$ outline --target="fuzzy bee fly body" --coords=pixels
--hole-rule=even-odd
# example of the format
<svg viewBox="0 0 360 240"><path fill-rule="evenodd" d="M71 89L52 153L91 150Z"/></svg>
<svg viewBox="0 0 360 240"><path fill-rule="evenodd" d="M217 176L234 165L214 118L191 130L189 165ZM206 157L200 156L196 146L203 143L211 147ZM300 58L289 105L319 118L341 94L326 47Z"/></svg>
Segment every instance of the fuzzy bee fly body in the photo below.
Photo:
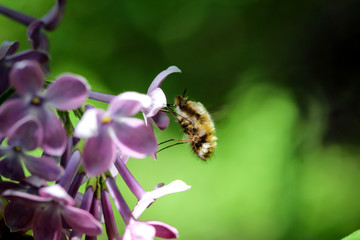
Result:
<svg viewBox="0 0 360 240"><path fill-rule="evenodd" d="M217 142L217 138L215 135L215 127L210 115L206 109L201 103L188 100L188 99L182 96L177 96L175 99L175 107L176 117L185 134L189 135L189 140L193 151L200 158L205 161L210 158L213 154L216 148Z"/></svg>

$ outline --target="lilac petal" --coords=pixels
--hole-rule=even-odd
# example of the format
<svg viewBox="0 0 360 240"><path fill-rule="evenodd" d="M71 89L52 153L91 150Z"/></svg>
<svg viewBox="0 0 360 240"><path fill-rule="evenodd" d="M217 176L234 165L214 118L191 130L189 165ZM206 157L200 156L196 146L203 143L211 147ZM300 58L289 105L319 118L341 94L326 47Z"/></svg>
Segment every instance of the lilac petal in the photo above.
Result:
<svg viewBox="0 0 360 240"><path fill-rule="evenodd" d="M28 112L28 106L20 99L12 99L14 100L9 100L7 101L1 106L0 111L0 134L5 135L7 136L10 129L16 122L24 117Z"/></svg>
<svg viewBox="0 0 360 240"><path fill-rule="evenodd" d="M66 191L59 185L58 184L54 184L54 185L44 187L39 189L39 195L42 197L60 201L66 205L74 205L74 199L70 197Z"/></svg>
<svg viewBox="0 0 360 240"><path fill-rule="evenodd" d="M175 180L169 184L161 187L156 188L152 191L148 192L146 192L138 202L133 211L133 215L135 219L138 219L140 216L145 210L147 208L157 199L163 196L173 193L189 190L191 187L184 182L180 180Z"/></svg>
<svg viewBox="0 0 360 240"><path fill-rule="evenodd" d="M191 187L184 182L180 180L175 180L169 184L161 187L159 187L148 193L152 198L156 199L169 194L179 192L185 191L190 189Z"/></svg>
<svg viewBox="0 0 360 240"><path fill-rule="evenodd" d="M84 103L88 96L90 90L90 86L88 84L86 79L81 76L77 75L69 74L65 74L58 77L56 81L51 84L48 88L46 94L46 98L52 105L54 107L59 110L73 110L79 107Z"/></svg>
<svg viewBox="0 0 360 240"><path fill-rule="evenodd" d="M168 116L163 112L160 112L160 110L157 114L152 117L152 119L157 127L161 130L165 130L168 126L170 121Z"/></svg>
<svg viewBox="0 0 360 240"><path fill-rule="evenodd" d="M181 73L181 70L175 66L170 66L169 68L159 73L152 82L149 88L147 93L151 92L152 91L156 88L160 87L160 86L163 81L168 75L172 73L177 72Z"/></svg>
<svg viewBox="0 0 360 240"><path fill-rule="evenodd" d="M25 61L16 62L10 72L10 77L9 75L11 85L13 86L20 95L33 94L41 90L43 86L44 82L44 75L42 70L38 62L30 60L23 60Z"/></svg>
<svg viewBox="0 0 360 240"><path fill-rule="evenodd" d="M24 178L24 183L31 186L36 188L37 189L42 187L47 186L47 184L45 180L44 179L34 175L35 176L30 176L25 179Z"/></svg>
<svg viewBox="0 0 360 240"><path fill-rule="evenodd" d="M147 124L147 126L150 132L152 132L152 133L155 137L155 134L153 126L153 122L152 118L144 118L150 122L150 124ZM157 151L153 152L150 156L155 160L157 160Z"/></svg>
<svg viewBox="0 0 360 240"><path fill-rule="evenodd" d="M148 117L152 117L159 112L159 110L166 106L167 103L165 94L164 93L161 88L156 88L147 95L150 96L152 101L150 106L149 107L144 109L147 118Z"/></svg>
<svg viewBox="0 0 360 240"><path fill-rule="evenodd" d="M39 158L28 155L24 155L24 162L27 169L28 169L31 174L38 176L48 181L53 181L57 180L61 177L64 172L64 170L57 164L55 160L50 157L43 156Z"/></svg>
<svg viewBox="0 0 360 240"><path fill-rule="evenodd" d="M109 131L112 138L114 142L121 151L125 154L132 157L139 158L143 158L147 156L151 155L155 153L157 149L157 144L156 139L154 134L145 124L142 120L133 118L125 118L120 122L113 122L113 127Z"/></svg>
<svg viewBox="0 0 360 240"><path fill-rule="evenodd" d="M0 49L0 60L4 59L5 57L5 56L13 54L17 50L19 46L19 42L15 41L5 41L1 44Z"/></svg>
<svg viewBox="0 0 360 240"><path fill-rule="evenodd" d="M61 216L55 206L55 209L51 208L47 210L39 211L35 214L32 227L33 226L32 230L33 230L34 239L47 239L56 240L60 238L62 233L62 225Z"/></svg>
<svg viewBox="0 0 360 240"><path fill-rule="evenodd" d="M112 100L111 101L108 108L108 111L112 117L127 117L132 116L138 113L141 109L149 107L151 103L151 99L149 96L135 92L125 92L117 96Z"/></svg>
<svg viewBox="0 0 360 240"><path fill-rule="evenodd" d="M34 60L42 64L48 62L49 58L49 55L44 52L36 50L25 50L23 51L18 53L7 57L8 60L12 62L16 62L26 60Z"/></svg>
<svg viewBox="0 0 360 240"><path fill-rule="evenodd" d="M43 143L42 147L46 153L51 155L60 156L65 151L66 147L67 136L64 128L61 122L52 111L45 110L42 115L41 114L40 120L43 126L44 132L46 133L44 136Z"/></svg>
<svg viewBox="0 0 360 240"><path fill-rule="evenodd" d="M141 215L155 200L156 199L150 198L145 195L137 204L132 212L132 214L135 219L139 219Z"/></svg>
<svg viewBox="0 0 360 240"><path fill-rule="evenodd" d="M136 221L136 222L129 224L126 228L123 238L123 240L153 240L155 236L156 231L154 227L153 226L143 222L140 222Z"/></svg>
<svg viewBox="0 0 360 240"><path fill-rule="evenodd" d="M4 211L6 225L13 231L26 230L31 228L31 223L35 212L35 208L26 206L23 204L17 201L12 201L7 204L7 205Z"/></svg>
<svg viewBox="0 0 360 240"><path fill-rule="evenodd" d="M84 210L75 207L67 206L63 208L63 216L66 222L67 223L75 229L80 232L82 232L90 236L94 236L98 235L102 233L102 225L88 212Z"/></svg>
<svg viewBox="0 0 360 240"><path fill-rule="evenodd" d="M156 221L146 221L146 223L154 227L156 231L156 232L155 236L158 237L166 239L171 239L178 238L178 230L170 225L167 224L162 222Z"/></svg>
<svg viewBox="0 0 360 240"><path fill-rule="evenodd" d="M25 177L22 165L21 164L20 160L19 160L17 155L15 155L11 157L6 157L2 160L0 162L0 175L1 175L12 180L22 181Z"/></svg>
<svg viewBox="0 0 360 240"><path fill-rule="evenodd" d="M41 145L43 138L44 133L42 127L37 119L30 116L28 116L18 121L9 131L8 145L13 146L17 145L21 147L25 150L29 150L30 151L35 149Z"/></svg>
<svg viewBox="0 0 360 240"><path fill-rule="evenodd" d="M90 176L94 176L104 172L110 167L111 163L113 163L115 158L115 148L110 137L106 134L102 133L95 137L91 137L86 141L83 153L83 164L86 171Z"/></svg>
<svg viewBox="0 0 360 240"><path fill-rule="evenodd" d="M42 21L38 20L33 22L29 25L29 26L27 30L28 41L29 43L33 48L34 49L40 49L38 50L48 51L49 49L49 42L47 36L43 33L42 29L44 25L44 24Z"/></svg>
<svg viewBox="0 0 360 240"><path fill-rule="evenodd" d="M77 124L75 128L75 136L81 138L88 138L96 136L99 134L99 122L102 115L104 115L104 112L100 109L91 108L91 109L85 111L85 112L81 119Z"/></svg>
<svg viewBox="0 0 360 240"><path fill-rule="evenodd" d="M16 201L20 201L26 205L28 205L32 207L37 206L42 203L46 204L52 201L52 199L44 197L31 194L26 192L22 192L17 190L8 189L2 193L2 196L10 200Z"/></svg>
<svg viewBox="0 0 360 240"><path fill-rule="evenodd" d="M64 13L65 6L66 0L57 0L56 5L44 16L41 19L44 24L45 29L50 31L55 29L62 18Z"/></svg>

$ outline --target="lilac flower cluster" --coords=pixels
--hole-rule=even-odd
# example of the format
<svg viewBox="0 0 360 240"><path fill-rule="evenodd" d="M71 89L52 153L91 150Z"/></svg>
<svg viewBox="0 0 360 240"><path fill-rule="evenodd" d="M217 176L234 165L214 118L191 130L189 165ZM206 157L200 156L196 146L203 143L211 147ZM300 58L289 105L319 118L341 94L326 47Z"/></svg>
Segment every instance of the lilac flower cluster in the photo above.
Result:
<svg viewBox="0 0 360 240"><path fill-rule="evenodd" d="M44 31L54 31L63 15L66 0L57 0L55 6L42 18L38 19L10 9L0 5L0 13L27 26L27 34L31 49L16 53L19 42L4 42L0 47L0 211L0 227L0 238L5 239L25 238L42 240L53 239L81 239L84 233L87 239L94 239L103 232L103 222L109 239L153 239L157 237L169 239L178 237L178 231L173 227L160 221L139 221L141 214L157 199L168 194L187 190L191 187L178 179L167 185L159 184L151 191L144 190L125 165L130 158L141 158L151 156L156 160L157 143L153 128L166 129L170 120L161 109L166 106L166 97L160 86L162 82L169 74L180 71L177 67L173 66L162 72L153 80L146 94L134 92L125 92L115 96L92 91L86 79L78 75L68 73L60 75L52 83L45 80L49 71L48 40ZM120 192L115 180L118 174L138 200L136 205L132 210L127 204ZM111 197L125 224L125 229L121 237L115 222L114 214L110 201ZM107 110L83 105L88 98L109 103ZM75 127L70 116L71 111L79 120ZM144 119L139 119L134 116L142 111ZM82 184L86 185L85 192L81 193L79 189ZM41 156L33 155L33 150L41 152ZM33 237L27 234L31 229Z"/></svg>

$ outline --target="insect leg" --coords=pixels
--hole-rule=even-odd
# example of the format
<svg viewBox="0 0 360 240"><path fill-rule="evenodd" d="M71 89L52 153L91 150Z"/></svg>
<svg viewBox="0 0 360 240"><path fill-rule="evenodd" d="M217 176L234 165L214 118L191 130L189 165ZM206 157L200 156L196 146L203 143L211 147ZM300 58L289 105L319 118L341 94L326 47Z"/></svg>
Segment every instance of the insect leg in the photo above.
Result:
<svg viewBox="0 0 360 240"><path fill-rule="evenodd" d="M158 154L159 152L171 147L176 146L174 145L186 144L186 142L180 142L173 144L165 147L157 151Z"/></svg>

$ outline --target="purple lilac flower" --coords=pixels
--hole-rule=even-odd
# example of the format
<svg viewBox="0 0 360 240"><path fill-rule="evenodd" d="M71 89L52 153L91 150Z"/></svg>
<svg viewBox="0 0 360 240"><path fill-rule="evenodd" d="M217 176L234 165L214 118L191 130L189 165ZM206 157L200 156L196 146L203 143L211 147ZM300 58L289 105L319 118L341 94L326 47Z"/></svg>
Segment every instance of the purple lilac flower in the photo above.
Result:
<svg viewBox="0 0 360 240"><path fill-rule="evenodd" d="M36 18L14 10L8 8L0 5L0 13L28 27L27 32L29 42L31 46L35 49L39 49L47 51L48 49L48 40L46 36L42 31L43 27L44 28L49 31L51 31L55 29L63 17L66 0L57 0L55 6L47 13L40 19Z"/></svg>
<svg viewBox="0 0 360 240"><path fill-rule="evenodd" d="M102 231L102 226L90 213L84 210L74 207L74 201L61 186L56 185L40 188L39 196L14 190L7 190L2 193L2 196L10 200L10 202L5 209L5 219L8 225L13 231L18 230L31 228L35 239L58 239L62 236L63 224L63 220L75 230L85 233L86 235L93 236L100 234ZM16 204L23 207L16 209L10 205L12 203ZM21 216L21 226L19 226L19 216ZM11 209L7 211L9 204Z"/></svg>
<svg viewBox="0 0 360 240"><path fill-rule="evenodd" d="M0 142L7 138L7 146L0 146L0 174L21 183L5 182L0 182L0 195L10 200L4 204L0 199L0 211L4 209L5 222L14 231L26 231L31 229L35 239L81 239L83 232L88 240L97 239L96 235L101 233L101 224L95 219L104 216L106 231L109 239L135 240L161 238L178 238L178 232L173 226L157 221L139 221L140 215L157 199L168 194L187 190L191 188L179 179L167 185L160 184L152 191L146 192L135 179L125 164L129 157L142 158L150 155L156 158L157 145L153 125L162 130L166 129L170 121L165 113L160 110L166 106L166 97L160 86L163 81L169 74L182 71L173 65L162 72L153 80L146 95L134 92L126 92L117 96L91 92L90 98L111 103L106 111L89 107L74 131L77 137L85 138L82 156L78 150L74 152L74 146L79 139L67 136L62 123L53 112L54 108L61 111L73 110L81 106L88 96L89 90L86 80L79 76L68 74L62 75L43 92L44 72L48 73L48 56L40 51L48 52L49 42L44 30L51 31L55 29L63 16L66 0L56 0L56 5L40 19L0 6L0 13L27 26L28 41L34 50L13 54L18 48L18 42L4 42L0 47L0 94L11 85L15 89L19 98L9 100L0 107ZM138 201L133 211L127 206L112 177L99 174L107 170L116 177L118 171ZM123 239L119 235L112 210L109 194L111 195L126 225ZM44 180L57 180L64 170L48 155L61 155L61 166L66 168L65 173L56 185L48 186ZM30 156L25 152L38 147L44 148L44 155L39 158ZM88 184L85 194L77 192L85 178ZM33 174L30 178L25 178L21 163ZM98 175L89 179L79 166L81 161L88 175ZM145 121L132 117L141 111ZM75 115L80 118L82 111L75 110ZM71 196L75 196L78 205ZM2 100L9 95L4 94ZM64 120L67 128L68 122Z"/></svg>
<svg viewBox="0 0 360 240"><path fill-rule="evenodd" d="M41 19L33 21L29 24L27 30L28 40L30 44L34 49L38 49L48 51L49 45L47 36L43 33L42 29L47 29L45 30L51 31L55 29L60 22L62 18L64 13L66 0L57 0L55 6L45 15Z"/></svg>
<svg viewBox="0 0 360 240"><path fill-rule="evenodd" d="M75 128L75 136L87 139L85 143L83 154L83 164L86 171L89 175L96 175L106 171L115 160L116 152L116 148L126 155L137 158L142 158L154 154L157 149L157 143L154 135L142 120L132 117L142 109L150 106L151 100L149 96L135 92L126 92L119 95L112 100L109 105L107 111L93 108L86 111L84 115Z"/></svg>
<svg viewBox="0 0 360 240"><path fill-rule="evenodd" d="M42 141L37 140L46 153L53 155L61 155L64 151L66 147L66 133L61 122L53 112L53 108L64 111L75 109L81 106L87 98L89 90L87 82L83 77L71 74L65 74L60 76L49 86L45 92L43 91L44 79L43 73L38 63L34 61L23 61L15 63L10 73L10 82L21 98L9 100L0 107L0 134L9 136L9 129L18 121L28 116L34 116L40 123L39 127L44 134L38 136Z"/></svg>
<svg viewBox="0 0 360 240"><path fill-rule="evenodd" d="M43 133L38 120L34 118L28 117L29 118L24 118L17 122L9 131L8 146L0 146L0 157L4 157L0 162L0 174L5 177L14 180L22 181L25 177L22 165L22 161L31 174L38 176L46 180L51 181L57 180L63 174L63 169L50 157L44 156L40 157L36 157L26 154L26 151L34 150L42 139Z"/></svg>
<svg viewBox="0 0 360 240"><path fill-rule="evenodd" d="M169 124L169 120L168 116L164 113L159 110L166 106L167 102L166 97L163 91L160 87L161 84L169 74L176 72L182 72L179 68L175 66L170 66L169 68L159 73L152 82L148 89L147 94L150 97L151 101L150 105L144 106L141 110L144 116L145 122L148 127L148 131L154 135L153 125L156 125L161 131L167 128ZM107 94L91 91L89 94L89 98L100 101L105 102L110 102L115 96ZM150 155L156 160L156 152Z"/></svg>
<svg viewBox="0 0 360 240"><path fill-rule="evenodd" d="M180 180L176 180L167 185L162 184L158 184L152 191L146 192L137 181L126 166L124 160L126 161L126 157L119 155L116 160L115 165L119 172L122 177L129 188L138 200L138 202L133 211L132 214L135 219L139 219L140 215L157 199L163 196L173 193L189 190L192 187Z"/></svg>
<svg viewBox="0 0 360 240"><path fill-rule="evenodd" d="M154 124L161 130L166 129L169 124L169 119L166 114L158 110L166 107L167 103L166 97L163 91L160 86L165 79L169 74L177 72L181 73L181 71L178 67L174 66L170 66L169 68L165 70L158 74L152 82L148 89L147 94L151 99L151 105L148 107L143 109L143 113L146 120L150 125Z"/></svg>
<svg viewBox="0 0 360 240"><path fill-rule="evenodd" d="M46 64L49 58L46 53L35 50L26 50L15 54L19 46L19 43L15 41L15 42L6 41L1 44L0 49L0 94L6 90L9 86L9 74L10 70L14 64L19 61L26 60L32 60L37 61L41 64Z"/></svg>
<svg viewBox="0 0 360 240"><path fill-rule="evenodd" d="M134 218L130 210L116 185L115 180L111 177L106 177L106 185L108 188L110 193L113 198L115 205L119 211L126 225L123 240L149 240L153 239L157 237L168 239L178 238L178 233L177 229L165 223L157 221L139 221Z"/></svg>
<svg viewBox="0 0 360 240"><path fill-rule="evenodd" d="M9 190L13 190L25 192L37 195L39 188L43 187L48 186L47 182L43 179L34 175L35 176L31 176L24 179L18 183L16 183L12 181L0 181L0 195L5 191L11 189Z"/></svg>
<svg viewBox="0 0 360 240"><path fill-rule="evenodd" d="M145 106L142 110L146 123L151 126L154 124L161 130L166 129L169 123L169 119L165 113L159 111L161 108L166 107L166 97L164 93L160 87L161 84L169 74L176 72L182 72L179 68L175 66L170 66L169 68L159 73L152 82L148 89L147 94L151 99L151 103L146 108ZM89 94L89 98L95 100L104 102L109 103L115 96L113 95L92 91Z"/></svg>

